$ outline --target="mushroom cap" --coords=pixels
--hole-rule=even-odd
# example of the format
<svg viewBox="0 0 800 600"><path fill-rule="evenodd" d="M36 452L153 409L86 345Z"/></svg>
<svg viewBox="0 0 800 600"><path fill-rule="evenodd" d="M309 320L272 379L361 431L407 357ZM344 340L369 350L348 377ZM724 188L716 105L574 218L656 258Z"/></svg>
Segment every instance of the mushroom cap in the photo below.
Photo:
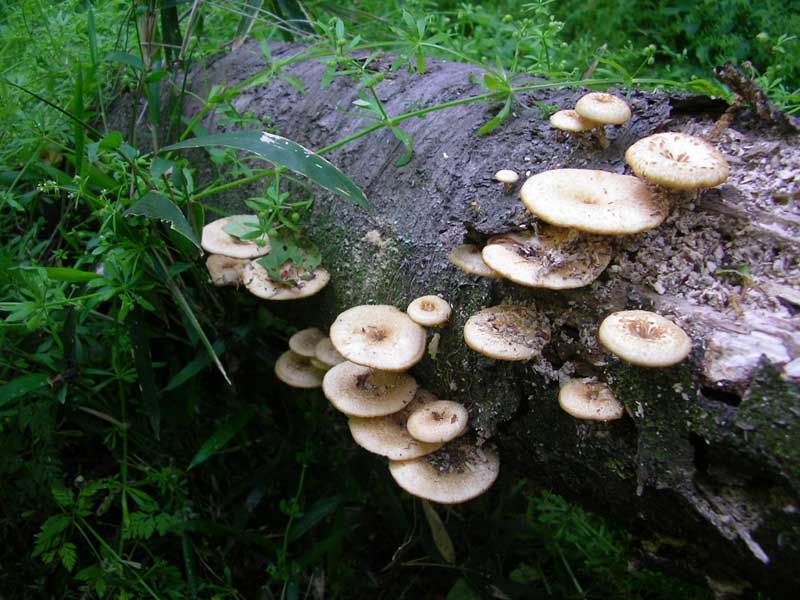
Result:
<svg viewBox="0 0 800 600"><path fill-rule="evenodd" d="M557 112L550 116L549 121L552 126L557 129L570 132L577 133L588 131L598 127L599 123L583 117L572 109L565 109Z"/></svg>
<svg viewBox="0 0 800 600"><path fill-rule="evenodd" d="M688 190L714 187L724 182L729 177L729 166L724 156L705 140L681 133L668 132L651 135L638 141L628 148L625 154L626 161L637 176L651 182L671 189Z"/></svg>
<svg viewBox="0 0 800 600"><path fill-rule="evenodd" d="M349 416L368 417L377 417L392 414L401 410L413 399L417 388L416 380L408 374L377 370L345 361L331 368L325 375L322 383L324 394L337 410Z"/></svg>
<svg viewBox="0 0 800 600"><path fill-rule="evenodd" d="M432 295L426 295L413 300L408 306L406 312L409 317L415 322L423 326L437 326L442 325L447 322L451 314L452 310L448 302L438 296Z"/></svg>
<svg viewBox="0 0 800 600"><path fill-rule="evenodd" d="M291 387L311 389L320 387L323 382L324 371L317 368L312 365L309 358L297 354L291 350L287 350L278 359L275 364L275 373L278 378Z"/></svg>
<svg viewBox="0 0 800 600"><path fill-rule="evenodd" d="M485 263L511 281L525 286L553 289L571 289L588 285L598 277L608 265L612 257L612 243L606 238L582 234L575 230L546 225L539 228L537 236L533 232L510 233L490 238L482 253Z"/></svg>
<svg viewBox="0 0 800 600"><path fill-rule="evenodd" d="M610 235L623 235L636 233L657 227L667 218L668 207L663 197L641 180L635 177L596 170L578 169L557 169L540 173L527 179L520 191L522 201L528 209L543 220L554 225L574 228L585 232Z"/></svg>
<svg viewBox="0 0 800 600"><path fill-rule="evenodd" d="M209 273L211 283L215 286L238 286L242 281L244 270L249 261L245 259L234 258L217 254L211 254L206 261L206 266Z"/></svg>
<svg viewBox="0 0 800 600"><path fill-rule="evenodd" d="M546 316L526 307L507 305L485 308L469 318L464 328L464 339L468 346L477 352L496 359L513 361L527 360L539 354L550 339L550 326Z"/></svg>
<svg viewBox="0 0 800 600"><path fill-rule="evenodd" d="M576 104L575 111L582 117L596 122L602 124L619 125L623 124L629 120L631 116L631 111L629 105L622 99L614 95L603 92L591 92L581 97Z"/></svg>
<svg viewBox="0 0 800 600"><path fill-rule="evenodd" d="M494 178L498 182L511 184L516 183L519 179L519 175L515 171L507 169L501 169L495 173Z"/></svg>
<svg viewBox="0 0 800 600"><path fill-rule="evenodd" d="M420 388L411 402L398 412L381 417L368 418L360 417L349 417L348 423L352 437L357 444L368 451L384 456L392 460L409 460L432 453L441 447L442 443L427 443L413 438L408 431L406 425L408 419L413 411L419 410L428 404L437 400L435 396L426 390Z"/></svg>
<svg viewBox="0 0 800 600"><path fill-rule="evenodd" d="M481 255L481 250L476 246L472 244L462 244L454 248L448 255L448 260L453 264L468 274L472 274L490 278L500 278L501 275L486 265Z"/></svg>
<svg viewBox="0 0 800 600"><path fill-rule="evenodd" d="M349 361L362 365L388 371L405 371L421 360L424 354L426 343L426 335L424 329L396 307L387 305L361 305L349 309L340 314L330 328L330 338L335 348Z"/></svg>
<svg viewBox="0 0 800 600"><path fill-rule="evenodd" d="M299 299L314 295L326 286L330 279L328 271L321 267L316 268L313 272L302 271L294 268L289 261L281 267L281 272L287 281L291 280L292 284L283 284L270 279L268 271L255 261L251 261L246 267L243 277L245 287L254 295L263 299L281 301Z"/></svg>
<svg viewBox="0 0 800 600"><path fill-rule="evenodd" d="M315 347L315 354L318 360L331 367L341 363L346 360L334 347L329 337L325 337L319 341Z"/></svg>
<svg viewBox="0 0 800 600"><path fill-rule="evenodd" d="M203 249L210 253L236 258L249 259L258 257L268 254L271 248L268 237L264 234L256 240L250 241L241 240L225 232L223 228L236 220L251 215L236 215L216 220L204 226L201 238L201 245ZM259 241L264 243L259 246Z"/></svg>
<svg viewBox="0 0 800 600"><path fill-rule="evenodd" d="M311 327L299 331L290 337L289 342L289 348L297 354L305 357L312 358L316 357L315 349L318 342L327 336L319 329L315 327Z"/></svg>
<svg viewBox="0 0 800 600"><path fill-rule="evenodd" d="M415 409L409 417L406 426L410 435L420 441L432 443L443 443L448 442L464 434L467 430L469 417L466 408L460 403L444 400L438 400Z"/></svg>
<svg viewBox="0 0 800 600"><path fill-rule="evenodd" d="M486 447L479 448L463 437L451 442L432 454L411 460L389 462L390 472L399 486L412 495L442 504L453 504L465 502L482 494L493 484L499 474L499 457L495 451Z"/></svg>
<svg viewBox="0 0 800 600"><path fill-rule="evenodd" d="M665 367L674 365L682 361L690 354L692 347L691 339L682 329L671 321L655 313L641 310L631 310L613 313L604 319L599 329L598 338L605 348L627 362L644 367Z"/></svg>
<svg viewBox="0 0 800 600"><path fill-rule="evenodd" d="M608 385L589 378L572 380L561 387L558 395L559 404L564 411L576 418L585 420L608 421L622 418L624 411L624 405L616 399Z"/></svg>

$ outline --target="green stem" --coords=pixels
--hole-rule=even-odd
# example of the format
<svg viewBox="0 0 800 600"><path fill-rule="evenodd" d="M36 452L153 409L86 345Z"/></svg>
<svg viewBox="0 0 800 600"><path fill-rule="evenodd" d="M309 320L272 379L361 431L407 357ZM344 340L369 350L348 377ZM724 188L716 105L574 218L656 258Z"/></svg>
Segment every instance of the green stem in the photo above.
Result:
<svg viewBox="0 0 800 600"><path fill-rule="evenodd" d="M122 444L121 481L122 482L121 497L122 523L122 532L126 531L130 524L129 508L127 501L128 471L128 447L127 428L121 428ZM121 419L122 423L127 423L125 391L123 386L120 381L119 388ZM122 556L124 552L124 535L120 535L119 544L119 555Z"/></svg>

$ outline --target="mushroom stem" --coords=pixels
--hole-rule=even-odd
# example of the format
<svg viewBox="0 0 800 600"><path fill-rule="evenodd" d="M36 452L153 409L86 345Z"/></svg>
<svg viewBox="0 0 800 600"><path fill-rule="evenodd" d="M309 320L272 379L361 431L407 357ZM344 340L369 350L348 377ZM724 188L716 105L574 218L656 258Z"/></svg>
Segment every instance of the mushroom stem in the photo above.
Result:
<svg viewBox="0 0 800 600"><path fill-rule="evenodd" d="M606 135L605 130L605 126L601 124L596 127L592 131L599 144L600 144L601 148L605 149L609 147L610 143Z"/></svg>

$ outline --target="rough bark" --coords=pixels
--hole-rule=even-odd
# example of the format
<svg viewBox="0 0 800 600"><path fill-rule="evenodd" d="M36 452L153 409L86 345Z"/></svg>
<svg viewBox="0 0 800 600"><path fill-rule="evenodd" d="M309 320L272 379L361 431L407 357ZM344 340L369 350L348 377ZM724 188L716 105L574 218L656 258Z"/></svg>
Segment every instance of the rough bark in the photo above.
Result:
<svg viewBox="0 0 800 600"><path fill-rule="evenodd" d="M474 135L498 107L479 103L457 107L402 124L415 141L414 159L404 167L394 165L404 149L386 129L341 148L328 157L365 191L371 204L366 212L320 190L308 232L321 248L333 281L321 296L306 302L303 312L309 324L327 327L340 311L357 304L386 303L402 307L421 294L442 294L455 308L448 326L440 330L439 352L413 370L420 383L439 395L466 403L477 432L498 445L506 474L499 485L525 476L635 531L646 559L743 589L749 587L787 598L800 582L800 398L795 378L800 354L798 236L798 136L762 126L745 112L715 141L731 162L733 174L727 184L696 196L676 195L668 222L652 232L615 240L615 259L599 281L581 290L561 292L523 288L510 282L469 277L448 263L446 256L453 245L534 224L514 192L507 195L491 176L501 167L527 174L559 167L583 167L625 172L624 150L638 138L663 130L703 133L725 107L706 98L639 92L629 94L635 117L626 126L609 131L611 145L605 149L572 141L557 141L536 103L570 108L584 90L551 90L525 95L510 120L488 137ZM240 111L271 116L278 133L317 149L356 132L365 124L351 113L357 89L343 76L323 90L319 83L325 67L313 60L293 66L287 71L305 82L305 94L281 80L244 91L235 102ZM691 360L671 369L655 370L629 366L605 353L596 341L597 326L609 312L628 308L651 308L679 322L695 340ZM482 307L504 303L533 306L549 315L554 335L542 357L523 364L492 361L466 348L461 333L466 319ZM388 73L388 60L372 64L388 74L377 90L390 115L481 93L469 76L480 76L479 68L428 60L428 74ZM559 410L556 398L559 380L592 374L608 381L629 413L622 421L598 425L578 421ZM193 90L201 96L212 84L236 83L264 68L260 52L249 44L195 72ZM239 208L249 192L240 190L220 201L227 209ZM300 52L299 48L275 47L275 59ZM748 266L749 278L716 271ZM204 122L213 132L226 129L214 116ZM200 108L195 102L186 109L190 117Z"/></svg>

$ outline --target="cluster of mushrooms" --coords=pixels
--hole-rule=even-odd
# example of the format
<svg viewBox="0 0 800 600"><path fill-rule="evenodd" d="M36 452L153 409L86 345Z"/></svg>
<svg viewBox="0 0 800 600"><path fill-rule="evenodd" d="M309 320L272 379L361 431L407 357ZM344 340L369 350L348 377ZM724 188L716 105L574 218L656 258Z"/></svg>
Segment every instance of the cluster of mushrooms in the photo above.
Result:
<svg viewBox="0 0 800 600"><path fill-rule="evenodd" d="M667 218L669 211L668 190L690 191L718 185L726 180L730 169L724 157L704 140L679 133L659 133L635 142L624 156L637 177L590 169L554 169L527 178L519 192L524 206L542 222L535 231L510 232L490 238L482 249L468 243L457 247L449 254L449 260L467 273L494 278L505 278L523 286L558 290L579 288L591 284L611 262L613 236L631 235L655 228ZM633 364L650 367L668 367L683 361L692 350L691 339L679 326L658 314L634 309L610 314L599 327L599 341L612 353ZM470 348L492 358L502 360L528 360L539 355L551 336L548 318L530 307L504 305L487 308L470 317L464 328L464 339ZM606 421L622 417L623 408L606 384L590 378L571 381L561 387L558 400L564 410L577 418ZM582 123L580 131L603 131L603 124L624 124L632 113L624 100L607 93L589 93L578 101L575 111L559 111L550 121L562 130L567 119ZM494 176L508 190L516 182L514 171L502 170Z"/></svg>
<svg viewBox="0 0 800 600"><path fill-rule="evenodd" d="M424 296L413 301L404 312L390 305L364 305L351 308L340 314L331 327L329 338L318 328L303 329L289 339L290 349L279 358L275 366L276 376L290 386L305 388L322 387L324 394L334 407L348 417L348 425L354 441L366 450L388 458L390 472L400 486L413 495L442 504L460 503L478 496L492 485L499 471L498 455L488 447L480 448L463 437L468 429L468 412L462 404L438 398L430 392L421 388L407 371L421 360L425 353L427 336L423 326L436 327L446 323L451 313L449 303L437 296Z"/></svg>
<svg viewBox="0 0 800 600"><path fill-rule="evenodd" d="M201 246L210 254L206 261L211 283L216 286L239 286L244 285L246 289L259 298L278 301L300 299L316 294L328 284L330 276L326 269L319 267L311 271L299 269L288 261L280 267L280 280L272 279L266 269L256 261L272 251L269 237L265 233L255 240L244 240L226 232L225 228L241 219L251 218L251 215L234 215L213 221L205 226L202 231Z"/></svg>

